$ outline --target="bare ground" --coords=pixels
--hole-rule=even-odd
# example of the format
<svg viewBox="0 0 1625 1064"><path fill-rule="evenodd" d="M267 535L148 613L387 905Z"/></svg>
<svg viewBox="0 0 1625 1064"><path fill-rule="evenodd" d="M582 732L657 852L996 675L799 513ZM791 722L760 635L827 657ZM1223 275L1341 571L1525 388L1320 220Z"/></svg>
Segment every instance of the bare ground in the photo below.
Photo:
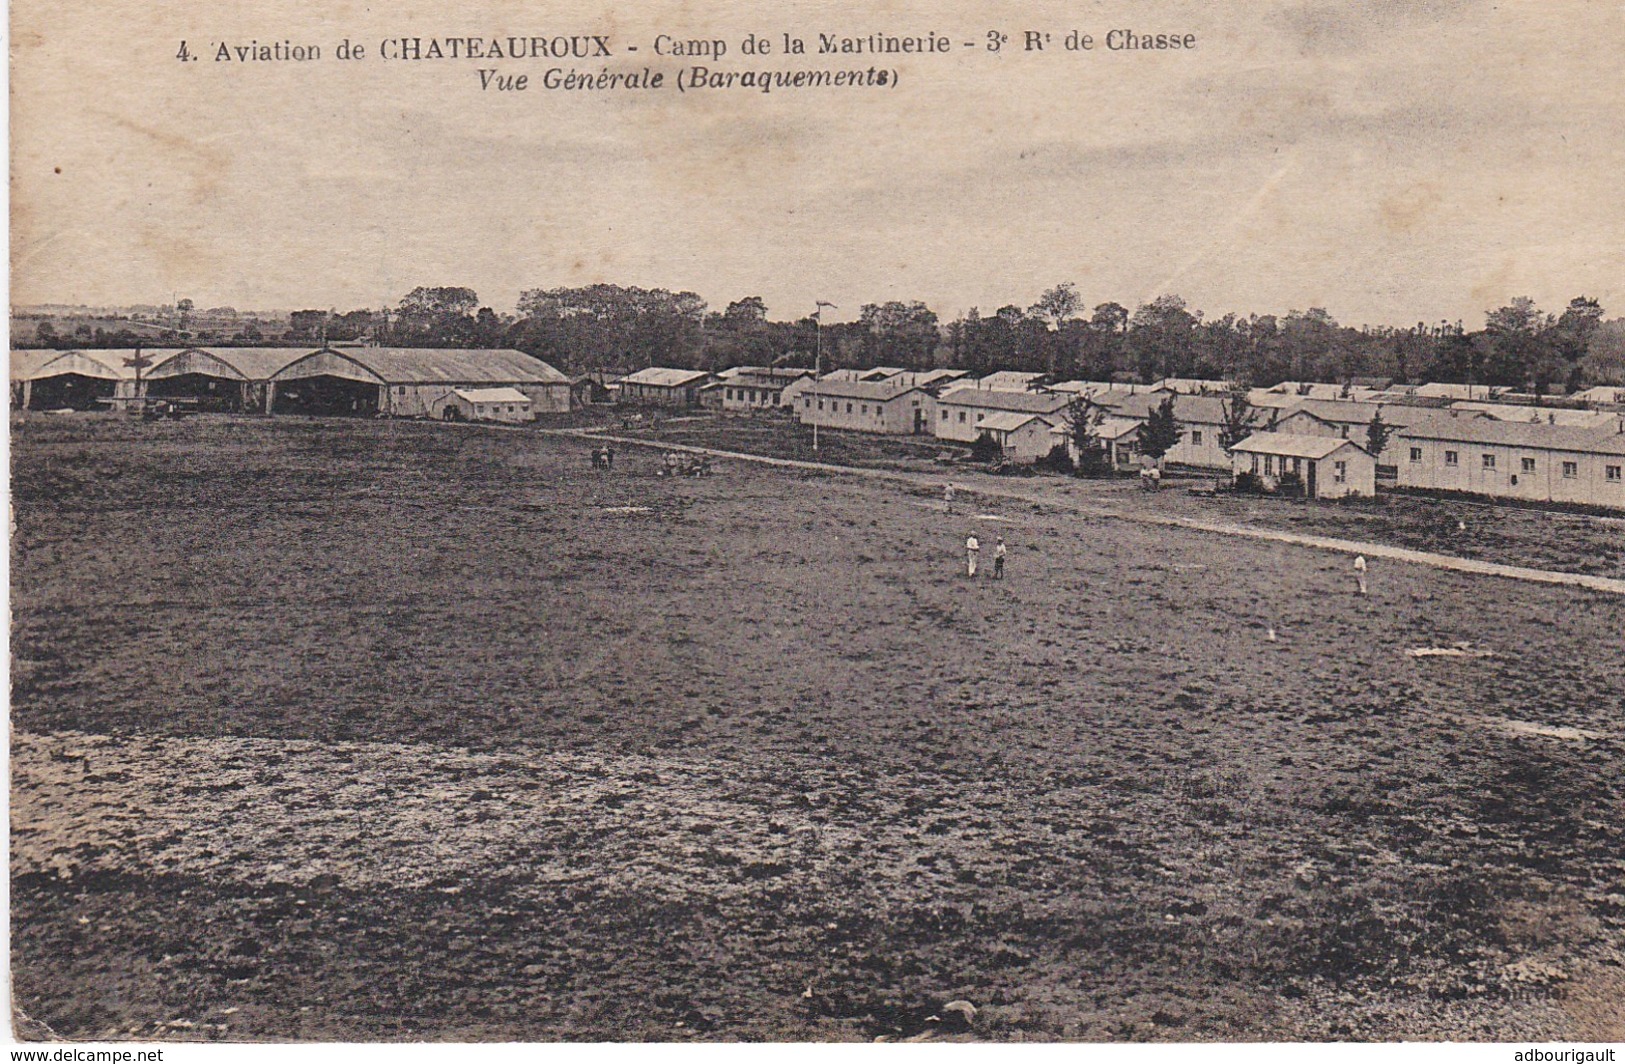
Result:
<svg viewBox="0 0 1625 1064"><path fill-rule="evenodd" d="M1220 474L1185 469L1170 472L1162 492L1150 496L1140 492L1135 478L1087 481L1042 474L1035 483L1057 497L1108 499L1117 507L1158 514L1237 523L1246 526L1358 540L1461 557L1573 573L1625 579L1625 515L1600 516L1497 505L1463 499L1384 493L1375 498L1321 502L1212 492ZM810 430L783 418L702 415L670 420L637 433L645 438L772 457L914 472L932 470L963 480L994 483L1007 478L988 478L973 465L942 464L935 458L964 458L967 448L927 438L887 437L845 432L823 432L819 451L811 449Z"/></svg>
<svg viewBox="0 0 1625 1064"><path fill-rule="evenodd" d="M1614 596L1393 565L1359 601L1340 562L1321 553L1004 504L976 508L996 520L941 516L924 495L852 479L722 463L713 479L656 478L657 455L625 451L611 475L594 474L578 441L428 425L230 420L158 425L66 421L20 425L14 436L13 969L18 1006L62 1035L221 1038L943 1038L1140 1040L1620 1038L1625 904L1625 810L1621 803L1625 606ZM956 548L970 526L1011 542L1008 581L964 581ZM1414 658L1405 651L1460 642L1486 656ZM968 1027L942 1006L958 997L980 1008Z"/></svg>

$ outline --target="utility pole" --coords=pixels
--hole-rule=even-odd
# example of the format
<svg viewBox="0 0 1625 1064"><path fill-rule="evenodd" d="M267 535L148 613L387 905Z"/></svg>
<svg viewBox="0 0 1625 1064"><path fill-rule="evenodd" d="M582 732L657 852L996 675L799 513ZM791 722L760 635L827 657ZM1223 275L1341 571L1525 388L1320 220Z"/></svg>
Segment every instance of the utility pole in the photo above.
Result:
<svg viewBox="0 0 1625 1064"><path fill-rule="evenodd" d="M816 307L814 315L815 323L815 384L822 377L821 364L821 347L822 313L825 308L838 309L834 304L821 300L816 302ZM814 418L813 425L812 446L815 454L819 448L818 420Z"/></svg>
<svg viewBox="0 0 1625 1064"><path fill-rule="evenodd" d="M132 357L124 357L123 362L125 366L134 370L133 399L144 399L142 370L154 364L154 359L143 354L142 348L138 344ZM118 389L115 384L115 394Z"/></svg>

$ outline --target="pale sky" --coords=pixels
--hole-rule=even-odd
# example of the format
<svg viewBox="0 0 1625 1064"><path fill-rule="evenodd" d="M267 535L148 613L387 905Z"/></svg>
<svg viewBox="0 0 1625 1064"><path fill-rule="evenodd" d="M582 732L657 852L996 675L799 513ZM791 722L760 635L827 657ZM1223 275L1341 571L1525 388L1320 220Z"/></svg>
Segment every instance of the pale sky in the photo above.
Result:
<svg viewBox="0 0 1625 1064"><path fill-rule="evenodd" d="M851 318L863 302L921 298L946 319L972 306L1029 305L1046 286L1073 280L1088 305L1177 293L1210 315L1325 307L1347 325L1483 318L1484 310L1525 294L1554 311L1580 293L1600 298L1611 317L1625 314L1625 10L1619 0L1419 0L957 4L922 2L760 5L665 1L635 4L468 2L455 5L263 2L252 5L13 0L13 302L162 303L179 294L202 306L347 308L388 306L415 285L466 285L506 312L523 289L606 282L697 291L719 310L730 300L759 293L776 319L802 316L821 298ZM652 54L655 34L737 40L748 32L941 34L956 42L950 56L723 58L714 70L895 66L897 89L685 93L482 93L478 66L539 77L556 62L337 62L332 47L347 36L375 52L381 37L601 33L639 53L574 64L591 72L656 67L672 80L687 61ZM216 64L210 42L320 42L329 58L312 64ZM1110 28L1197 34L1194 53L1123 54L1098 49ZM1001 55L960 47L992 28L1012 34ZM1096 36L1095 53L1065 53L1060 43L1073 28ZM1045 53L1019 52L1023 29L1052 31ZM201 61L174 59L183 38Z"/></svg>

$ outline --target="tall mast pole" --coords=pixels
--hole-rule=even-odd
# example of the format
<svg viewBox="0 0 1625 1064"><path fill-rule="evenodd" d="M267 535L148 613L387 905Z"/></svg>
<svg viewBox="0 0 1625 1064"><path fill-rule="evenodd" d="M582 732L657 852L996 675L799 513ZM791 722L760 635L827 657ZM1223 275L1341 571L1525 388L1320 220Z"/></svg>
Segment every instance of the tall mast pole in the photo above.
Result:
<svg viewBox="0 0 1625 1064"><path fill-rule="evenodd" d="M816 302L815 317L815 384L822 377L821 364L821 351L822 313L825 308L837 309L834 304L821 300ZM815 417L813 424L812 446L815 453L819 450L819 431L818 421Z"/></svg>

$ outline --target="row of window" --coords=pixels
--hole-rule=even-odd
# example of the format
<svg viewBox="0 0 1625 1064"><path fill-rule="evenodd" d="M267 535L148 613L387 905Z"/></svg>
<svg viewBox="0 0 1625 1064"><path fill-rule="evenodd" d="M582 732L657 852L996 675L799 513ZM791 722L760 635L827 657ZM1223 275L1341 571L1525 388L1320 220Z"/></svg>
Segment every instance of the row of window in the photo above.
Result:
<svg viewBox="0 0 1625 1064"><path fill-rule="evenodd" d="M756 402L773 403L777 393L768 389L728 387L724 389L726 401Z"/></svg>
<svg viewBox="0 0 1625 1064"><path fill-rule="evenodd" d="M1620 464L1605 465L1605 478L1611 482L1621 482L1625 472ZM1577 460L1563 460L1561 464L1562 476L1566 478L1577 478L1579 473L1579 464ZM1485 470L1497 470L1497 454L1489 452L1481 453L1481 468ZM1520 471L1525 474L1537 472L1537 460L1532 457L1521 457L1520 462ZM1444 453L1444 464L1448 467L1460 466L1460 451L1447 449ZM1414 446L1409 449L1410 462L1416 463L1423 461L1423 448Z"/></svg>
<svg viewBox="0 0 1625 1064"><path fill-rule="evenodd" d="M859 414L865 416L869 415L869 404L860 402L857 406ZM875 403L873 412L875 417L881 417L885 413L883 404ZM840 412L841 403L830 399L829 406L830 411L836 413ZM803 396L804 408L809 410L813 408L814 401L811 396ZM816 400L816 408L820 411L825 410L825 401L822 397ZM849 414L854 413L854 403L849 401L845 403L845 412ZM917 408L921 405L919 400L915 399L912 403L913 407Z"/></svg>
<svg viewBox="0 0 1625 1064"><path fill-rule="evenodd" d="M869 413L869 403L858 404L860 414L866 417ZM830 412L839 413L841 404L831 399L830 404ZM878 417L883 416L884 410L883 406L875 403L874 416ZM849 401L845 403L845 413L850 414L854 413L854 403ZM817 409L822 412L825 408L825 400L821 398L817 400ZM805 397L805 403L810 408L812 404L812 397Z"/></svg>
<svg viewBox="0 0 1625 1064"><path fill-rule="evenodd" d="M1267 454L1262 456L1262 468L1259 455L1255 454L1252 457L1252 470L1254 474L1262 473L1272 476L1277 473L1276 456ZM1279 471L1283 476L1289 473L1303 477L1305 460L1299 457L1280 456ZM1337 483L1347 482L1348 464L1345 460L1333 460L1333 480Z"/></svg>

